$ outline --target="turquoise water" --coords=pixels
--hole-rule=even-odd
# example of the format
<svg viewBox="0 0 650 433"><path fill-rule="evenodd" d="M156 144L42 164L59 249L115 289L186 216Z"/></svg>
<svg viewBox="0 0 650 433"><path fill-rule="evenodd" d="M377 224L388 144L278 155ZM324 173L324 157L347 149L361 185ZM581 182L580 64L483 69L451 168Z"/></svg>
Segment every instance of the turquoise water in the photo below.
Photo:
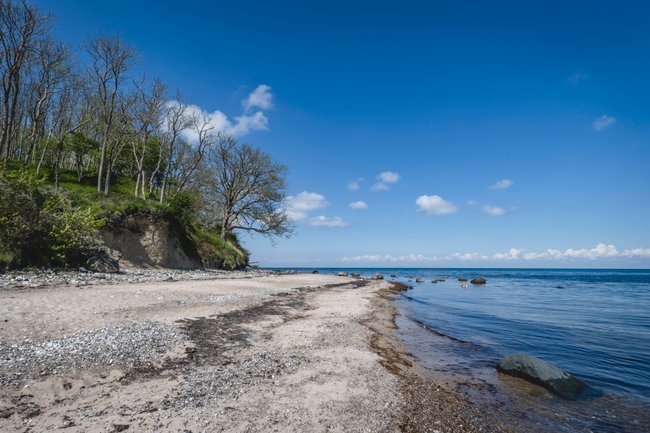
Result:
<svg viewBox="0 0 650 433"><path fill-rule="evenodd" d="M650 431L650 270L494 269L345 269L368 277L379 271L388 279L413 286L395 301L401 313L398 323L401 329L400 335L416 358L433 371L453 373L457 377L467 374L491 385L498 400L511 397L506 395L512 387L494 372L494 365L501 356L511 353L527 353L559 366L589 384L599 397L589 401L573 403L559 402L548 396L540 397L540 402L529 396L528 403L563 419L562 424L552 427L561 431ZM469 278L484 277L488 284L481 286L458 282L458 278ZM335 273L341 269L319 269L323 273ZM415 277L426 278L426 283L415 283ZM433 278L446 280L433 283Z"/></svg>

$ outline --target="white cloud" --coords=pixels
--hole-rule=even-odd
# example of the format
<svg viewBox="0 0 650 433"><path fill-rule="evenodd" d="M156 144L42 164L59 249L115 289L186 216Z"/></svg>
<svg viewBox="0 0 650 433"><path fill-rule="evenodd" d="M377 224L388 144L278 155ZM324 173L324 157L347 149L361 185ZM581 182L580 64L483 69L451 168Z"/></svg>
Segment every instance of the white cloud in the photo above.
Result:
<svg viewBox="0 0 650 433"><path fill-rule="evenodd" d="M361 209L367 209L368 207L368 206L365 202L361 201L354 201L356 202L352 202L349 204L349 208L352 209L358 210Z"/></svg>
<svg viewBox="0 0 650 433"><path fill-rule="evenodd" d="M324 196L320 194L312 192L304 191L294 196L288 196L286 200L287 206L286 211L290 218L296 221L305 221L309 216L308 212L326 207L329 204Z"/></svg>
<svg viewBox="0 0 650 433"><path fill-rule="evenodd" d="M231 134L237 136L242 136L257 130L267 130L269 122L268 119L262 111L254 113L253 115L244 115L235 117L236 122L232 127L230 131Z"/></svg>
<svg viewBox="0 0 650 433"><path fill-rule="evenodd" d="M248 111L254 108L258 108L262 110L267 110L273 108L273 96L270 91L271 87L264 84L260 84L255 90L250 93L246 99L242 101L242 104L247 111Z"/></svg>
<svg viewBox="0 0 650 433"><path fill-rule="evenodd" d="M595 120L592 125L594 130L596 131L600 131L606 128L615 124L617 120L614 116L603 115Z"/></svg>
<svg viewBox="0 0 650 433"><path fill-rule="evenodd" d="M348 183L347 188L352 191L356 191L359 190L360 186L360 183L356 181L353 181Z"/></svg>
<svg viewBox="0 0 650 433"><path fill-rule="evenodd" d="M505 214L506 210L500 207L490 205L487 205L483 206L482 211L487 214L493 216L501 216Z"/></svg>
<svg viewBox="0 0 650 433"><path fill-rule="evenodd" d="M468 206L474 206L476 203L476 201L474 200L469 200L466 202Z"/></svg>
<svg viewBox="0 0 650 433"><path fill-rule="evenodd" d="M512 248L506 253L500 253L494 254L493 259L496 260L517 260L521 258L522 258L522 256L523 250L514 248Z"/></svg>
<svg viewBox="0 0 650 433"><path fill-rule="evenodd" d="M400 180L400 176L398 173L390 171L386 171L381 173L376 177L381 181L372 185L371 190L373 192L386 191L390 189L388 185L396 183Z"/></svg>
<svg viewBox="0 0 650 433"><path fill-rule="evenodd" d="M257 112L251 115L244 114L240 116L235 116L233 121L224 113L218 110L209 112L198 106L193 104L187 104L185 112L188 117L196 117L202 119L206 119L213 133L223 132L224 133L237 136L243 136L251 132L258 130L267 130L269 126L269 120L263 112ZM193 142L198 140L198 133L192 128L188 128L183 131L182 135L189 141ZM179 104L179 101L168 101L167 107Z"/></svg>
<svg viewBox="0 0 650 433"><path fill-rule="evenodd" d="M419 254L410 254L408 255L402 255L398 256L390 255L361 255L341 258L341 261L346 262L434 262L440 260L435 256L426 256Z"/></svg>
<svg viewBox="0 0 650 433"><path fill-rule="evenodd" d="M389 188L385 183L381 182L373 184L370 191L374 192L385 191L389 189Z"/></svg>
<svg viewBox="0 0 650 433"><path fill-rule="evenodd" d="M542 252L526 252L522 249L512 248L508 252L489 255L474 253L454 253L443 257L433 256L426 256L421 254L399 255L383 255L377 254L362 255L342 258L342 262L434 262L467 261L500 262L544 260L598 260L618 258L641 258L646 259L650 258L650 248L641 248L627 249L620 253L613 244L598 243L594 248L567 249L563 251L550 248Z"/></svg>
<svg viewBox="0 0 650 433"><path fill-rule="evenodd" d="M400 178L400 176L398 173L390 171L386 171L379 174L377 177L379 179L384 183L388 184L392 184L398 182Z"/></svg>
<svg viewBox="0 0 650 433"><path fill-rule="evenodd" d="M498 181L495 184L490 186L490 189L495 190L502 189L506 189L513 185L513 181L509 179L502 179Z"/></svg>
<svg viewBox="0 0 650 433"><path fill-rule="evenodd" d="M593 259L605 257L615 257L619 255L618 251L614 245L606 245L600 242L597 246L591 249L567 249L563 254L564 257L584 258L589 259Z"/></svg>
<svg viewBox="0 0 650 433"><path fill-rule="evenodd" d="M620 255L622 255L626 257L650 257L650 248L636 248L634 249L630 249L622 251L624 252Z"/></svg>
<svg viewBox="0 0 650 433"><path fill-rule="evenodd" d="M455 253L443 258L446 260L454 260L454 259L462 261L485 260L487 259L487 256L481 255L477 253Z"/></svg>
<svg viewBox="0 0 650 433"><path fill-rule="evenodd" d="M416 203L421 211L429 215L445 215L453 213L457 211L456 206L452 203L445 200L441 197L437 195L422 195L416 199Z"/></svg>
<svg viewBox="0 0 650 433"><path fill-rule="evenodd" d="M310 219L309 224L313 226L322 226L332 228L340 228L349 226L349 224L340 217L337 216L333 217L327 217L323 215L315 217Z"/></svg>
<svg viewBox="0 0 650 433"><path fill-rule="evenodd" d="M585 74L578 72L567 77L566 81L572 84L576 84L588 78Z"/></svg>

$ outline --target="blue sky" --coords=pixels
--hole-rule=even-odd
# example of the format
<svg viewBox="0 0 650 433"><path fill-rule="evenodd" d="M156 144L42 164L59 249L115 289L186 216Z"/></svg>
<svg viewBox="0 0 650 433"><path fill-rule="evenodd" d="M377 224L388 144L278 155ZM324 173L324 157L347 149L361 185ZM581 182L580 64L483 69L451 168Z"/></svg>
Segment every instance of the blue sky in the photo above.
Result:
<svg viewBox="0 0 650 433"><path fill-rule="evenodd" d="M289 239L279 239L274 246L264 238L243 236L255 262L270 266L453 266L650 267L650 25L650 2L634 1L544 2L321 2L199 2L129 1L93 2L40 0L36 4L56 14L55 33L75 48L96 32L119 33L140 52L138 71L163 80L172 89L182 91L186 101L215 116L215 121L289 166L290 211L296 217L296 233Z"/></svg>

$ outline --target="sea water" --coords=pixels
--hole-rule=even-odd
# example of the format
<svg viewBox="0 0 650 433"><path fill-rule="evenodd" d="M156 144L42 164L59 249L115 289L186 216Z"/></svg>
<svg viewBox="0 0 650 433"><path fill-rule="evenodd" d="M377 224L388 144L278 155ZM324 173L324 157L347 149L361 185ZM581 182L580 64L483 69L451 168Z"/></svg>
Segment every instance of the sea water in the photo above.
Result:
<svg viewBox="0 0 650 433"><path fill-rule="evenodd" d="M650 270L521 269L320 269L321 273L358 272L367 277L380 272L386 279L412 286L394 301L400 312L397 320L398 334L411 354L439 380L445 380L472 399L481 399L502 417L510 417L524 431L568 431L639 432L650 431ZM494 367L499 358L512 352L529 354L556 365L590 385L591 398L572 402L563 400L535 387L497 373ZM479 286L457 280L462 278L470 280L476 277L486 278L487 284ZM416 283L415 278L424 278L426 282Z"/></svg>

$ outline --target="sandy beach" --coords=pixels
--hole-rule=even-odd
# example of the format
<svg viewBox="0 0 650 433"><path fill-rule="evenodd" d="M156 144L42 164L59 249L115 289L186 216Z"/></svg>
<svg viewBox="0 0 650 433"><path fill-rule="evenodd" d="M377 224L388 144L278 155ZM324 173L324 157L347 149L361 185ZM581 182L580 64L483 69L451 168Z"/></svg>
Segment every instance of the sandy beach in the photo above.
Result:
<svg viewBox="0 0 650 433"><path fill-rule="evenodd" d="M401 288L388 282L313 274L294 274L200 280L76 286L52 286L41 288L5 288L0 293L0 431L39 432L58 430L88 432L150 431L177 432L288 432L507 431L456 392L427 378L392 335L396 311L389 301Z"/></svg>

